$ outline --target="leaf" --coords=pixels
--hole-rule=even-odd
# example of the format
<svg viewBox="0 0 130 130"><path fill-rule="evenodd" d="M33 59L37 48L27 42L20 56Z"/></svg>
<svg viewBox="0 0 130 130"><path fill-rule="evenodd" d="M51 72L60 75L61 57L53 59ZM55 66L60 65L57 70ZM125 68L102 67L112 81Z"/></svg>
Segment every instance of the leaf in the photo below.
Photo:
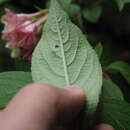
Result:
<svg viewBox="0 0 130 130"><path fill-rule="evenodd" d="M11 0L0 0L0 4L10 1Z"/></svg>
<svg viewBox="0 0 130 130"><path fill-rule="evenodd" d="M122 93L118 86L109 79L104 78L103 87L103 95L102 93L103 97L103 102L104 100L101 116L101 123L104 123L112 125L115 130L129 130L130 128L130 104L129 104L123 100L125 99L124 98Z"/></svg>
<svg viewBox="0 0 130 130"><path fill-rule="evenodd" d="M124 7L124 3L125 5L124 0L115 0L120 11L122 11Z"/></svg>
<svg viewBox="0 0 130 130"><path fill-rule="evenodd" d="M77 4L71 4L69 9L68 12L70 17L74 17L77 16L77 15L80 10L80 6Z"/></svg>
<svg viewBox="0 0 130 130"><path fill-rule="evenodd" d="M95 7L85 9L83 12L83 14L84 18L90 22L94 23L98 22L99 19L101 15L102 11L102 7L100 6L93 6Z"/></svg>
<svg viewBox="0 0 130 130"><path fill-rule="evenodd" d="M72 1L73 0L58 0L58 1L66 11L68 10L70 5Z"/></svg>
<svg viewBox="0 0 130 130"><path fill-rule="evenodd" d="M71 4L72 0L58 0L59 4L60 3L64 10L68 11L70 8L69 8ZM47 7L49 7L51 2L50 1L52 0L48 0L46 4Z"/></svg>
<svg viewBox="0 0 130 130"><path fill-rule="evenodd" d="M95 50L99 58L100 59L102 55L103 51L103 47L101 43L99 43L95 46Z"/></svg>
<svg viewBox="0 0 130 130"><path fill-rule="evenodd" d="M102 73L100 64L97 56L95 52L89 44L84 35L77 26L74 25L70 20L68 16L62 9L56 0L52 0L51 7L49 11L49 15L48 20L45 25L43 31L43 35L34 52L32 62L32 76L34 81L37 82L43 82L51 84L55 86L60 87L68 86L74 84L79 86L82 87L87 94L88 111L90 112L94 111L97 105L101 89L102 81Z"/></svg>
<svg viewBox="0 0 130 130"><path fill-rule="evenodd" d="M116 130L130 130L130 104L127 103L127 102L119 100L111 99L112 100L108 99L110 100L106 100L104 104L102 115L102 123L106 123L112 125L115 129Z"/></svg>
<svg viewBox="0 0 130 130"><path fill-rule="evenodd" d="M30 83L32 83L32 81L31 74L28 72L17 71L14 71L10 72L6 72L0 73L0 107L5 107L9 102L12 98L21 88Z"/></svg>
<svg viewBox="0 0 130 130"><path fill-rule="evenodd" d="M115 0L120 11L122 11L126 3L130 3L130 0Z"/></svg>
<svg viewBox="0 0 130 130"><path fill-rule="evenodd" d="M124 100L123 94L119 87L111 80L106 78L104 78L103 83L103 88L102 95L104 100L111 99Z"/></svg>
<svg viewBox="0 0 130 130"><path fill-rule="evenodd" d="M125 79L126 79L129 84L130 84L130 65L126 63L121 61L116 61L118 62L115 62L111 64L107 67L107 70L110 72L120 72Z"/></svg>

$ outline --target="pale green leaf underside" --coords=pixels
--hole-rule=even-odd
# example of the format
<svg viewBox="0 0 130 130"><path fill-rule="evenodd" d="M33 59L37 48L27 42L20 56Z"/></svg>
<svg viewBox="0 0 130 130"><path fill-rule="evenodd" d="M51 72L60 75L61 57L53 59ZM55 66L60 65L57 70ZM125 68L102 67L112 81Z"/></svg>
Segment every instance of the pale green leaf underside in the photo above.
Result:
<svg viewBox="0 0 130 130"><path fill-rule="evenodd" d="M62 10L60 6L57 2L56 0L53 0L49 12L49 17L43 29L43 34L41 39L33 55L32 66L32 72L33 80L36 82L43 82L48 83L54 85L58 87L62 87L74 84L79 86L82 87L87 94L87 98L89 109L89 110L93 111L97 105L101 89L102 83L102 73L100 64L98 60L98 58L95 52L92 48L87 41L85 37L77 26L74 25L69 19L68 15Z"/></svg>
<svg viewBox="0 0 130 130"><path fill-rule="evenodd" d="M28 72L17 71L13 71L11 72L6 72L0 73L0 107L5 107L12 98L21 88L30 83L32 83L32 78L30 73Z"/></svg>
<svg viewBox="0 0 130 130"><path fill-rule="evenodd" d="M66 11L68 10L72 1L73 0L58 0L59 2Z"/></svg>

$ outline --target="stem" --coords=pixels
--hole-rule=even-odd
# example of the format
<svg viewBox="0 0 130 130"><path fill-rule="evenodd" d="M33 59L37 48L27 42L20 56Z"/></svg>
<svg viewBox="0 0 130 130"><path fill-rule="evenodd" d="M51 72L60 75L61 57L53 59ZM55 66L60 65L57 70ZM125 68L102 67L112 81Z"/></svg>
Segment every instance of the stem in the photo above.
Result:
<svg viewBox="0 0 130 130"><path fill-rule="evenodd" d="M47 20L48 16L47 14L46 16L45 16L36 22L35 23L36 26L38 26L45 22Z"/></svg>
<svg viewBox="0 0 130 130"><path fill-rule="evenodd" d="M44 9L36 13L28 14L19 14L19 16L22 15L27 16L28 20L29 19L36 17L37 19L37 17L41 17L48 14L49 10L48 12L48 9Z"/></svg>
<svg viewBox="0 0 130 130"><path fill-rule="evenodd" d="M49 10L47 9L43 9L45 10L41 10L40 13L41 14L45 15L49 13Z"/></svg>
<svg viewBox="0 0 130 130"><path fill-rule="evenodd" d="M106 78L111 79L111 78L108 74L106 70L106 69L103 68L103 76Z"/></svg>

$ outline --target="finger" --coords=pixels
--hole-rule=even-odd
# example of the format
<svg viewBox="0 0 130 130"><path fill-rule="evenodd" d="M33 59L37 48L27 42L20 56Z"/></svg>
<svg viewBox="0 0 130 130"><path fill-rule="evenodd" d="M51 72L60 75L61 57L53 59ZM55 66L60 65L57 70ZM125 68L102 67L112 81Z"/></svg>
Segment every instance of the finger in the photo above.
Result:
<svg viewBox="0 0 130 130"><path fill-rule="evenodd" d="M83 91L78 87L74 86L68 87L64 89L58 88L45 84L39 84L41 83L37 84L33 84L28 86L24 88L19 92L8 106L2 113L1 115L2 121L3 122L1 127L12 130L34 130L49 129L48 127L52 126L58 119L62 119L64 118L68 120L74 118L80 111L84 103L85 96L84 95ZM6 124L5 126L5 122L6 120Z"/></svg>
<svg viewBox="0 0 130 130"><path fill-rule="evenodd" d="M115 129L111 126L107 124L101 124L97 126L96 126L95 130L113 130Z"/></svg>

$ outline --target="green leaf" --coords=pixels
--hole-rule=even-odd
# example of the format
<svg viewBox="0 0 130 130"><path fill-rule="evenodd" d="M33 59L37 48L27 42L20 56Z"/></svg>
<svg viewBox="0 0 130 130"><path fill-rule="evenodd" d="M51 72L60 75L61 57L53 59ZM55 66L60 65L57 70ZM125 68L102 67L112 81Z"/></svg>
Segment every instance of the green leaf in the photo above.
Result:
<svg viewBox="0 0 130 130"><path fill-rule="evenodd" d="M84 18L90 22L95 23L99 21L97 20L99 20L102 13L102 7L100 6L93 6L95 7L85 9L83 12L83 14Z"/></svg>
<svg viewBox="0 0 130 130"><path fill-rule="evenodd" d="M120 61L116 62L115 62L111 64L107 67L107 70L110 72L115 72L113 73L117 72L120 72L125 79L126 79L129 84L130 84L130 65L124 62Z"/></svg>
<svg viewBox="0 0 130 130"><path fill-rule="evenodd" d="M32 83L32 81L31 74L28 72L17 71L14 71L10 72L6 72L0 73L0 107L5 107L9 102L12 98L21 88L30 83Z"/></svg>
<svg viewBox="0 0 130 130"><path fill-rule="evenodd" d="M111 99L124 100L123 94L120 89L112 80L105 78L104 77L103 84L103 88L102 95L104 100Z"/></svg>
<svg viewBox="0 0 130 130"><path fill-rule="evenodd" d="M70 12L68 11L71 10L71 6L72 0L58 0L58 1L62 7L66 12ZM50 7L51 0L48 0L46 4L47 8ZM72 5L73 5L73 4L72 3Z"/></svg>
<svg viewBox="0 0 130 130"><path fill-rule="evenodd" d="M130 0L115 0L120 11L122 11L126 3L130 3Z"/></svg>
<svg viewBox="0 0 130 130"><path fill-rule="evenodd" d="M10 1L11 0L0 0L0 4Z"/></svg>
<svg viewBox="0 0 130 130"><path fill-rule="evenodd" d="M80 10L80 6L76 4L71 4L69 9L68 12L70 17L75 17Z"/></svg>
<svg viewBox="0 0 130 130"><path fill-rule="evenodd" d="M113 100L108 99L110 100L106 100L103 106L105 107L103 107L102 118L102 123L106 123L111 125L113 126L115 130L130 130L130 104L127 103L127 102L119 100L111 99Z"/></svg>
<svg viewBox="0 0 130 130"><path fill-rule="evenodd" d="M33 55L32 64L32 76L34 81L37 82L43 82L51 84L58 87L63 87L68 86L74 84L79 86L82 87L87 94L88 111L90 113L94 111L96 107L98 102L102 84L102 75L101 66L95 51L92 48L86 39L84 35L77 26L74 25L70 20L67 14L63 10L60 6L56 0L52 0L51 7L49 11L49 15L48 20L44 26L43 33L42 37L35 50Z"/></svg>
<svg viewBox="0 0 130 130"><path fill-rule="evenodd" d="M58 0L59 2L66 11L68 10L70 5L72 1L73 0Z"/></svg>
<svg viewBox="0 0 130 130"><path fill-rule="evenodd" d="M100 59L102 55L103 51L103 47L101 43L99 43L95 46L95 50L99 58Z"/></svg>

